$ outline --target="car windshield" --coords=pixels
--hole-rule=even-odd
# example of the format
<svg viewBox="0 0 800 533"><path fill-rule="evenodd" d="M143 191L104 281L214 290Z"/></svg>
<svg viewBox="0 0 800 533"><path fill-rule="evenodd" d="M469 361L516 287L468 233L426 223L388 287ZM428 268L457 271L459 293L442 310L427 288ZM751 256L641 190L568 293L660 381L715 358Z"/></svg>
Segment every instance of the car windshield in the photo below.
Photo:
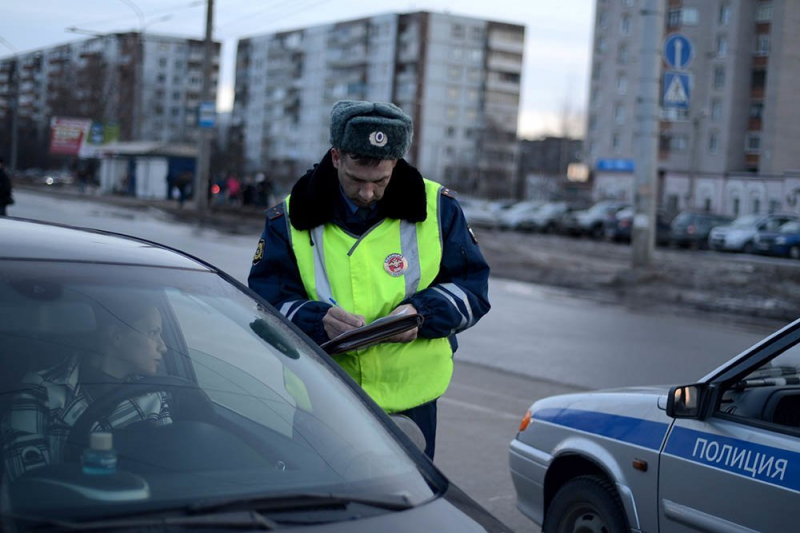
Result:
<svg viewBox="0 0 800 533"><path fill-rule="evenodd" d="M732 226L737 227L751 227L755 225L761 217L757 215L746 215L740 217L733 221Z"/></svg>
<svg viewBox="0 0 800 533"><path fill-rule="evenodd" d="M332 494L417 504L434 496L437 477L418 465L359 395L352 390L342 375L274 313L213 272L146 267L46 262L0 261L0 341L3 370L0 380L3 450L0 514L80 520L181 507L204 501L303 494ZM117 462L116 473L98 472L93 462L102 447L89 434L108 433Z"/></svg>

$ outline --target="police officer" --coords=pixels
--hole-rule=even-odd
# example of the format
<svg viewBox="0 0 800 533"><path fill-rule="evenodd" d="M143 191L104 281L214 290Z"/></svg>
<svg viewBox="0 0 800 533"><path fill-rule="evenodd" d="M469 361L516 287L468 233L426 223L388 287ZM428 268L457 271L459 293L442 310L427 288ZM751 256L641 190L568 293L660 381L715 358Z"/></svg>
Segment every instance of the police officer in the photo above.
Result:
<svg viewBox="0 0 800 533"><path fill-rule="evenodd" d="M488 310L488 266L459 205L449 190L421 176L418 170L403 159L413 138L412 119L394 104L359 101L339 101L331 110L330 141L332 146L319 163L296 183L285 201L267 211L266 223L249 276L249 285L319 344L385 315L416 312L425 318L420 328L396 335L386 343L333 357L386 412L407 415L417 423L428 441L425 452L432 460L435 448L437 400L445 391L451 379L457 333L474 325Z"/></svg>

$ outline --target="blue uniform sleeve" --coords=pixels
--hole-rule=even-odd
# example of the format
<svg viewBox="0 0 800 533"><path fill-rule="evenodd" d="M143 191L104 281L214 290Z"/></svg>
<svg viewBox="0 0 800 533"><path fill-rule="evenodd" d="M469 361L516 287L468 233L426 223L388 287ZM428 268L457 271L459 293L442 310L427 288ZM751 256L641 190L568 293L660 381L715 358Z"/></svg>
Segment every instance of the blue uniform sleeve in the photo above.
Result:
<svg viewBox="0 0 800 533"><path fill-rule="evenodd" d="M322 319L331 306L326 303L310 300L303 285L289 238L288 220L282 204L269 210L266 219L265 228L261 236L248 279L248 284L250 288L270 303L319 345L326 341L328 337L324 330Z"/></svg>
<svg viewBox="0 0 800 533"><path fill-rule="evenodd" d="M457 201L450 196L442 195L440 209L443 244L443 254L439 272L431 286L417 293L408 300L425 319L418 336L425 338L450 337L452 346L456 347L455 334L472 326L489 311L488 289L489 267Z"/></svg>

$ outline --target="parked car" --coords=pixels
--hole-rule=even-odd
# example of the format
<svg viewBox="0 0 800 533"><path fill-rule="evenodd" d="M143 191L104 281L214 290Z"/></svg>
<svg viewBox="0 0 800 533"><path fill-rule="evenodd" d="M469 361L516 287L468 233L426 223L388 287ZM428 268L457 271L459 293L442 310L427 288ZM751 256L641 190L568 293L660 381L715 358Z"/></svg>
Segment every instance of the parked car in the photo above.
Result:
<svg viewBox="0 0 800 533"><path fill-rule="evenodd" d="M611 532L757 531L767 533L795 531L795 514L800 498L800 322L796 320L692 384L669 387L643 387L574 394L547 398L535 402L524 416L517 435L510 444L509 462L519 509L542 528L543 533L588 531Z"/></svg>
<svg viewBox="0 0 800 533"><path fill-rule="evenodd" d="M585 211L585 209L580 209L576 207L568 207L566 211L556 220L556 232L563 235L574 236L572 237L580 236L582 232L577 216L578 213Z"/></svg>
<svg viewBox="0 0 800 533"><path fill-rule="evenodd" d="M460 205L469 224L474 227L487 228L493 228L497 226L500 218L499 210L499 206L484 200L460 197L458 199Z"/></svg>
<svg viewBox="0 0 800 533"><path fill-rule="evenodd" d="M680 247L688 247L707 248L709 235L713 227L730 224L733 220L731 217L702 212L683 211L677 215L671 224L670 231L670 244Z"/></svg>
<svg viewBox="0 0 800 533"><path fill-rule="evenodd" d="M498 225L500 229L509 230L514 230L519 229L520 222L526 219L543 204L539 201L520 201L503 211L499 218Z"/></svg>
<svg viewBox="0 0 800 533"><path fill-rule="evenodd" d="M3 459L0 463L0 512L4 531L233 530L394 531L510 532L507 528L445 478L409 437L422 435L410 419L385 414L333 360L268 303L218 269L198 259L149 241L97 231L5 218L0 220L0 415L3 420ZM111 363L125 360L143 370L121 379ZM151 400L159 401L159 419L140 420ZM146 322L130 317L137 307L148 310Z"/></svg>
<svg viewBox="0 0 800 533"><path fill-rule="evenodd" d="M503 227L510 229L525 231L535 231L549 233L554 231L559 217L566 211L568 206L565 202L550 202L542 204L534 203L528 204L528 209L522 209L511 212L504 216L501 223Z"/></svg>
<svg viewBox="0 0 800 533"><path fill-rule="evenodd" d="M729 225L714 227L709 234L709 247L714 250L733 251L751 253L755 252L755 239L758 231L775 231L782 225L790 221L798 220L798 216L787 214L772 214L768 215L745 215L738 218Z"/></svg>
<svg viewBox="0 0 800 533"><path fill-rule="evenodd" d="M618 211L612 216L606 219L604 225L604 229L606 238L614 242L623 242L630 243L632 236L632 232L634 213L634 208L628 207ZM655 241L657 245L665 245L669 243L670 219L664 210L657 210L656 215L656 232Z"/></svg>
<svg viewBox="0 0 800 533"><path fill-rule="evenodd" d="M602 238L605 234L605 225L607 221L613 219L617 212L629 206L628 204L622 202L610 201L601 201L584 211L575 213L580 233L584 235L588 235L596 239Z"/></svg>
<svg viewBox="0 0 800 533"><path fill-rule="evenodd" d="M800 259L800 221L790 221L780 227L777 232L759 231L756 237L756 241L755 245L757 253L787 257L794 259Z"/></svg>

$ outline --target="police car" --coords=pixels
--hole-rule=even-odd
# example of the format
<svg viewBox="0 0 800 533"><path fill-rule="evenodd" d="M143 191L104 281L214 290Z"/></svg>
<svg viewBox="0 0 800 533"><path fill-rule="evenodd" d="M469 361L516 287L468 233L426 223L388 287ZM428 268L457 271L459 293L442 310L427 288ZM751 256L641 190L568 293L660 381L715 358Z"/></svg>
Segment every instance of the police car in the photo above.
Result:
<svg viewBox="0 0 800 533"><path fill-rule="evenodd" d="M800 530L795 513L800 505L800 320L796 320L693 384L670 387L643 387L558 396L536 401L525 415L510 448L510 468L517 495L517 507L546 532L673 532L694 531L783 532Z"/></svg>

